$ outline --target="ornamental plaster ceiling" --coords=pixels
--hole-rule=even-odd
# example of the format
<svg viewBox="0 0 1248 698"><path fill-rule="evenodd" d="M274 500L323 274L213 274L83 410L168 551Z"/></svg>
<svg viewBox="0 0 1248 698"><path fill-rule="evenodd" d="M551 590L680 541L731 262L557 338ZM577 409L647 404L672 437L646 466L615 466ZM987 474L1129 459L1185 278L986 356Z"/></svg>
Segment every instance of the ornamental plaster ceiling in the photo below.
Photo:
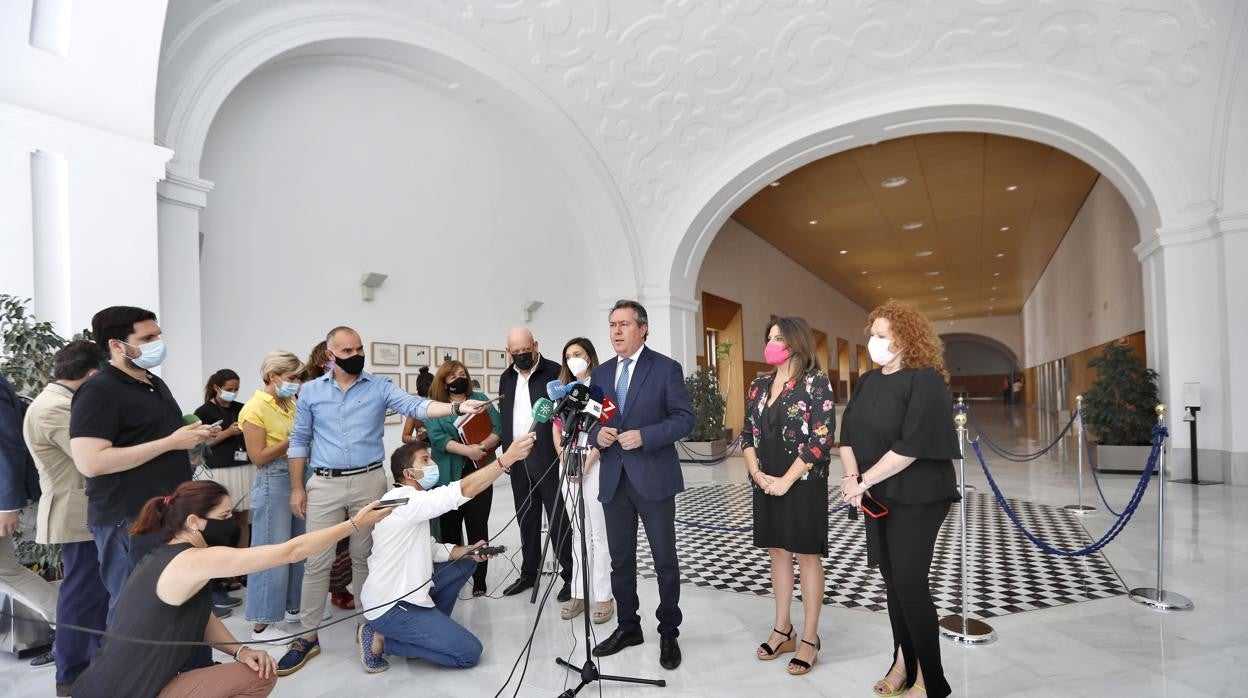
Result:
<svg viewBox="0 0 1248 698"><path fill-rule="evenodd" d="M1018 314L1097 178L1096 170L1060 150L1022 139L975 133L945 133L908 137L854 149L810 163L762 189L733 214L734 218L860 305L868 309L894 297L914 304L930 318L945 319Z"/></svg>

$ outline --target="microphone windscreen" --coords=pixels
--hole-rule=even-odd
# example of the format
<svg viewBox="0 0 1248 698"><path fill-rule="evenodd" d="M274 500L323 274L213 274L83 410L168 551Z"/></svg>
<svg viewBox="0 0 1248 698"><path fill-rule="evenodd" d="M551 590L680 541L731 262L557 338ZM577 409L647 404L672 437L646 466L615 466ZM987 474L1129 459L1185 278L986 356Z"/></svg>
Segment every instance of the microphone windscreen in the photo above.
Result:
<svg viewBox="0 0 1248 698"><path fill-rule="evenodd" d="M532 416L534 421L540 423L548 423L553 415L554 405L552 401L544 397L538 399L534 404L532 410Z"/></svg>
<svg viewBox="0 0 1248 698"><path fill-rule="evenodd" d="M601 403L605 396L603 389L597 385L591 384L589 388L590 392L589 393L590 400L596 401Z"/></svg>
<svg viewBox="0 0 1248 698"><path fill-rule="evenodd" d="M546 389L547 396L551 401L561 399L566 393L566 388L558 379L547 382Z"/></svg>

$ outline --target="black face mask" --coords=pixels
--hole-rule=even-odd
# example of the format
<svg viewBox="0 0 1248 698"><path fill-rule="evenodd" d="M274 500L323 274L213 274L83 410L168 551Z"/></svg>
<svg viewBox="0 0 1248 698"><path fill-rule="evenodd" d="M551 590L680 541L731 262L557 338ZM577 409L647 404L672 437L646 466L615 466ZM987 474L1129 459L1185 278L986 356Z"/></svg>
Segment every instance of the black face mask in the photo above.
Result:
<svg viewBox="0 0 1248 698"><path fill-rule="evenodd" d="M471 384L468 378L460 377L455 379L447 385L447 389L450 394L457 395L465 394L469 391Z"/></svg>
<svg viewBox="0 0 1248 698"><path fill-rule="evenodd" d="M334 361L335 365L350 375L359 375L363 370L365 362L365 357L361 354L346 358L342 358L335 356Z"/></svg>
<svg viewBox="0 0 1248 698"><path fill-rule="evenodd" d="M522 371L528 371L534 366L535 362L534 354L530 353L512 355L515 366Z"/></svg>
<svg viewBox="0 0 1248 698"><path fill-rule="evenodd" d="M240 531L239 524L231 517L230 519L207 519L202 535L207 546L235 546L239 539Z"/></svg>

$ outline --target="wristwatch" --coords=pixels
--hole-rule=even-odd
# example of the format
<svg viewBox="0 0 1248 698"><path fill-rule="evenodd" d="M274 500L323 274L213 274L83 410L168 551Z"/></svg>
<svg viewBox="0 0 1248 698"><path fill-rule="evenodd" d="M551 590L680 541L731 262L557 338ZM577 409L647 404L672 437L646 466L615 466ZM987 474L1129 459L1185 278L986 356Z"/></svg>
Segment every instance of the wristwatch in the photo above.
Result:
<svg viewBox="0 0 1248 698"><path fill-rule="evenodd" d="M461 416L461 403L457 402L450 402L452 414L454 416Z"/></svg>

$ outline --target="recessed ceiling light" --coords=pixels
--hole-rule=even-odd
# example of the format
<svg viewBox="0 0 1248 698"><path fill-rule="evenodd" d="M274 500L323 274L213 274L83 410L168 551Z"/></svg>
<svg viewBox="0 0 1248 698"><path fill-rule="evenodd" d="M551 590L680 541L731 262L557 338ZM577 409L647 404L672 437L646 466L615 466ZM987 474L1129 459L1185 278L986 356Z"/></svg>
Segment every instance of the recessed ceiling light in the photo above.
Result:
<svg viewBox="0 0 1248 698"><path fill-rule="evenodd" d="M930 256L934 253L930 250L922 250L915 253L915 256L920 257L925 257Z"/></svg>
<svg viewBox="0 0 1248 698"><path fill-rule="evenodd" d="M998 230L1004 232L1010 230L1010 226L1006 225L1007 226L1001 226Z"/></svg>
<svg viewBox="0 0 1248 698"><path fill-rule="evenodd" d="M816 225L818 222L818 220L809 220L808 223L810 225Z"/></svg>
<svg viewBox="0 0 1248 698"><path fill-rule="evenodd" d="M876 288L877 290L882 289L882 287L881 285L877 285Z"/></svg>
<svg viewBox="0 0 1248 698"><path fill-rule="evenodd" d="M996 301L996 297L990 297L989 301Z"/></svg>
<svg viewBox="0 0 1248 698"><path fill-rule="evenodd" d="M769 184L770 187L776 187L780 186L781 182L777 180Z"/></svg>
<svg viewBox="0 0 1248 698"><path fill-rule="evenodd" d="M950 299L947 297L940 297L936 300L941 301L947 301Z"/></svg>
<svg viewBox="0 0 1248 698"><path fill-rule="evenodd" d="M1000 272L994 272L993 276L995 277L999 277L1000 276Z"/></svg>
<svg viewBox="0 0 1248 698"><path fill-rule="evenodd" d="M925 272L925 275L930 276L936 276L940 275L941 271L935 270L937 271L931 271Z"/></svg>
<svg viewBox="0 0 1248 698"><path fill-rule="evenodd" d="M1005 187L1005 190L1010 192L1015 191L1019 188L1019 185L1013 184L1012 184Z"/></svg>
<svg viewBox="0 0 1248 698"><path fill-rule="evenodd" d="M848 253L848 250L842 249L839 253L843 255Z"/></svg>
<svg viewBox="0 0 1248 698"><path fill-rule="evenodd" d="M924 223L920 221L911 221L904 224L900 227L905 230L915 230L923 227Z"/></svg>
<svg viewBox="0 0 1248 698"><path fill-rule="evenodd" d="M895 188L908 184L909 180L906 176L894 176L886 179L881 182L881 186L885 188Z"/></svg>
<svg viewBox="0 0 1248 698"><path fill-rule="evenodd" d="M866 270L862 270L860 273L863 275L867 275L868 273L868 271Z"/></svg>
<svg viewBox="0 0 1248 698"><path fill-rule="evenodd" d="M938 285L940 286L934 286L933 285L932 290L937 291L944 290L945 287L942 285Z"/></svg>
<svg viewBox="0 0 1248 698"><path fill-rule="evenodd" d="M998 290L998 288L997 286L993 286L992 288L991 286L991 290Z"/></svg>
<svg viewBox="0 0 1248 698"><path fill-rule="evenodd" d="M952 310L954 306L950 305L946 305L945 307L944 305L944 309L948 310Z"/></svg>
<svg viewBox="0 0 1248 698"><path fill-rule="evenodd" d="M997 258L1003 258L1005 255L1005 253L1003 252L999 252L995 254Z"/></svg>

